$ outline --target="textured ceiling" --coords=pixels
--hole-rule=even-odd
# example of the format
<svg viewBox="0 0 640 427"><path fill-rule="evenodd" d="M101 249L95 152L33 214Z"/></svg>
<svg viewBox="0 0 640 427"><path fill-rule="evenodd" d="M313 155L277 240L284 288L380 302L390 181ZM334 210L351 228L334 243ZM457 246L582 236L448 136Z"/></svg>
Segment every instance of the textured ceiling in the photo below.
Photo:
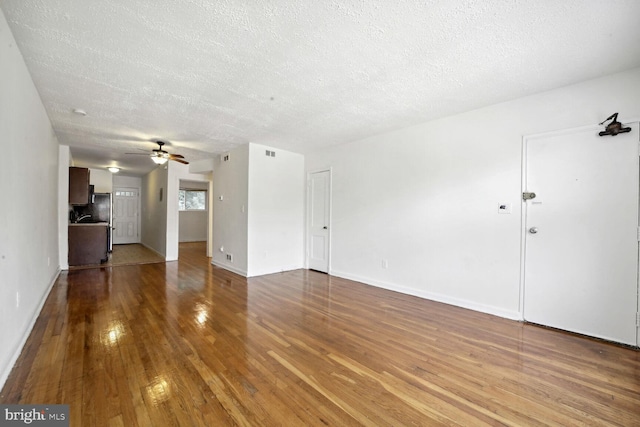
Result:
<svg viewBox="0 0 640 427"><path fill-rule="evenodd" d="M171 141L167 151L182 154L190 161L213 157L238 145L254 142L303 153L329 145L334 145L634 67L640 66L640 1L549 0L337 1L264 0L244 2L237 0L0 0L0 4L47 110L60 143L69 145L77 164L98 168L117 162L127 174L145 173L154 167L148 158L123 153L154 148L150 140L159 138ZM89 113L84 118L71 112L78 107Z"/></svg>

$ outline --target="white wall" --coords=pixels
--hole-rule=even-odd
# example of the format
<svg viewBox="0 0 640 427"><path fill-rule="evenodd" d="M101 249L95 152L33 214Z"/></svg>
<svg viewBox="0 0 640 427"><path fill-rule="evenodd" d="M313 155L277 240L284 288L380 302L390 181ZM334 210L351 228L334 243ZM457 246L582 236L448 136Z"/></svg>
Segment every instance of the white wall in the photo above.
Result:
<svg viewBox="0 0 640 427"><path fill-rule="evenodd" d="M304 156L252 143L240 147L230 152L230 160L226 162L218 160L214 170L213 219L213 236L214 246L212 263L245 276L252 276L294 269L303 267L304 213ZM276 157L266 157L265 150L276 151ZM227 253L233 255L233 263L226 259Z"/></svg>
<svg viewBox="0 0 640 427"><path fill-rule="evenodd" d="M179 211L179 242L199 242L207 240L207 223L208 211Z"/></svg>
<svg viewBox="0 0 640 427"><path fill-rule="evenodd" d="M194 160L190 161L189 168L189 172L195 174L208 174L214 170L215 162L215 157L210 159L206 159Z"/></svg>
<svg viewBox="0 0 640 427"><path fill-rule="evenodd" d="M113 175L110 171L105 170L90 168L90 185L94 185L94 193L112 193L113 183Z"/></svg>
<svg viewBox="0 0 640 427"><path fill-rule="evenodd" d="M179 189L194 190L203 190L208 191L208 181L195 181L180 179L179 184ZM209 180L211 177L207 175L196 175L203 178Z"/></svg>
<svg viewBox="0 0 640 427"><path fill-rule="evenodd" d="M62 270L68 270L68 232L69 216L71 207L69 204L69 167L72 163L72 160L69 147L60 144L58 152L59 165L58 170L58 249L60 268Z"/></svg>
<svg viewBox="0 0 640 427"><path fill-rule="evenodd" d="M213 244L212 263L245 276L247 275L247 242L248 230L247 217L249 162L249 144L238 147L230 152L230 158L229 162L216 161L213 178L213 200L211 208L213 212ZM233 254L233 262L226 261L226 254Z"/></svg>
<svg viewBox="0 0 640 427"><path fill-rule="evenodd" d="M640 117L640 68L625 72L449 117L309 154L305 158L307 172L332 167L332 183L331 274L507 317L520 318L521 150L523 136L538 133L599 123L614 112L619 112L621 120ZM498 203L513 203L512 215L498 215ZM387 260L388 268L383 268L383 260Z"/></svg>
<svg viewBox="0 0 640 427"><path fill-rule="evenodd" d="M303 251L304 233L304 157L299 154L251 143L249 147L248 219L248 276L253 276L302 268L304 263ZM267 150L276 152L275 157L265 156Z"/></svg>
<svg viewBox="0 0 640 427"><path fill-rule="evenodd" d="M58 182L59 176L58 160L59 156L58 143L45 110L7 24L4 14L0 12L0 148L5 159L0 170L0 193L2 200L0 211L0 326L0 387L2 387L26 340L50 289L59 272Z"/></svg>
<svg viewBox="0 0 640 427"><path fill-rule="evenodd" d="M149 248L166 257L167 253L166 249L167 245L167 225L168 165L161 165L142 178L141 201L141 243ZM162 200L159 199L162 192Z"/></svg>
<svg viewBox="0 0 640 427"><path fill-rule="evenodd" d="M116 174L114 174L112 178L112 182L113 188L119 187L136 188L140 189L142 181L141 177L134 177Z"/></svg>

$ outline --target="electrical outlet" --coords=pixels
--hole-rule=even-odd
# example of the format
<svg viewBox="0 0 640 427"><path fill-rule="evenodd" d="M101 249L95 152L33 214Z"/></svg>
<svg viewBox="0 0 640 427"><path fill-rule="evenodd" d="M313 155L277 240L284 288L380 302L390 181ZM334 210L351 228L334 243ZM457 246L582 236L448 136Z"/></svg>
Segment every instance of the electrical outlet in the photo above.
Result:
<svg viewBox="0 0 640 427"><path fill-rule="evenodd" d="M230 262L233 262L233 255L231 254L226 254L226 260Z"/></svg>

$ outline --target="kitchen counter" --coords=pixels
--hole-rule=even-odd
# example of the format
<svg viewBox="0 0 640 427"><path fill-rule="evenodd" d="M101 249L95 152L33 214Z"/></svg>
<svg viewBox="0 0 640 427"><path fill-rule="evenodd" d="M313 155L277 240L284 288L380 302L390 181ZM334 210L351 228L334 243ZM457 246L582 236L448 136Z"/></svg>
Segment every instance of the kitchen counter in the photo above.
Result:
<svg viewBox="0 0 640 427"><path fill-rule="evenodd" d="M100 264L108 260L108 222L101 222L99 223L70 223L68 229L68 242L69 246L68 259L69 266L94 265Z"/></svg>

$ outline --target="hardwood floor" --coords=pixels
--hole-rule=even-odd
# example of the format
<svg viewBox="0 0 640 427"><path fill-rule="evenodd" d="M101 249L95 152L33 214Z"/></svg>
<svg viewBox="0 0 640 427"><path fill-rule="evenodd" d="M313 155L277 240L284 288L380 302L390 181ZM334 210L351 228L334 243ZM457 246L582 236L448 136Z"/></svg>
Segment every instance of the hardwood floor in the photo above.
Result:
<svg viewBox="0 0 640 427"><path fill-rule="evenodd" d="M164 262L165 258L159 254L139 243L135 243L133 244L119 244L113 245L113 250L106 262L100 264L77 266L71 266L69 270L75 270L93 268L100 268L127 265L143 264L150 263ZM206 244L206 242L196 242L199 244Z"/></svg>
<svg viewBox="0 0 640 427"><path fill-rule="evenodd" d="M174 262L71 271L60 275L25 347L0 396L1 403L69 403L72 425L155 426L242 425L246 426L353 425L383 426L418 425L507 426L640 425L640 351L436 303L309 271L302 270L247 279L210 265L202 246L189 244L180 246L180 261Z"/></svg>

